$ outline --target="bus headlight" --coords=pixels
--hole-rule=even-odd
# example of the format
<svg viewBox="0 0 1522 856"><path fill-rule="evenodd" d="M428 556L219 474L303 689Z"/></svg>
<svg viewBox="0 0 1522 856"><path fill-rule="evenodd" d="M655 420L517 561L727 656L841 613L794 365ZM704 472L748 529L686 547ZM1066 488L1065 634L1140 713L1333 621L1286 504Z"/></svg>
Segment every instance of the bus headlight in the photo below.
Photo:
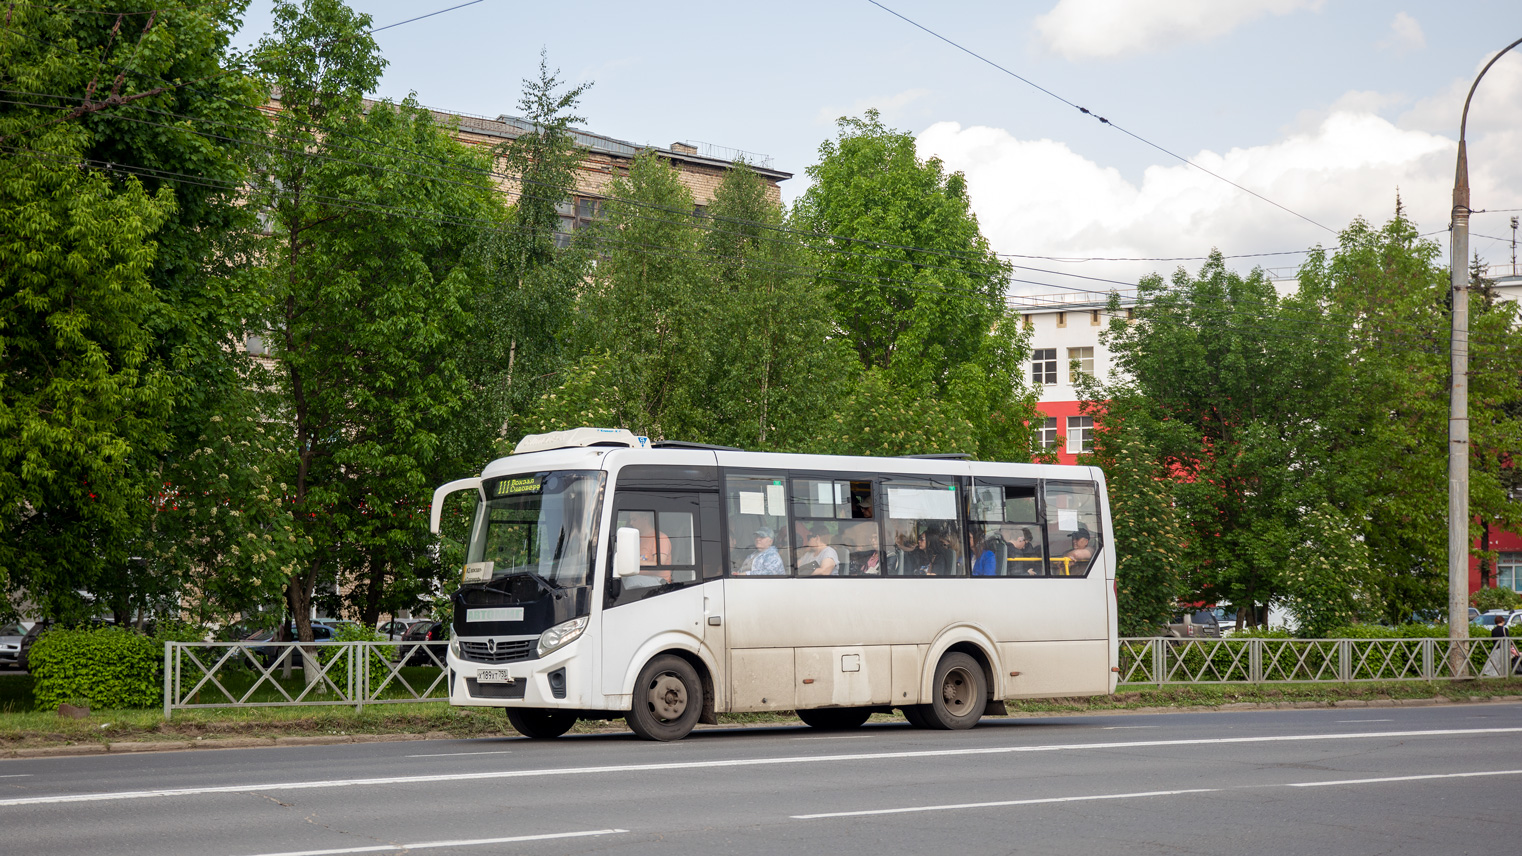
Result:
<svg viewBox="0 0 1522 856"><path fill-rule="evenodd" d="M449 651L457 658L461 658L462 656L459 639L452 639L449 643Z"/></svg>
<svg viewBox="0 0 1522 856"><path fill-rule="evenodd" d="M547 629L541 636L537 646L537 654L541 657L577 639L584 631L588 622L588 616L583 616Z"/></svg>

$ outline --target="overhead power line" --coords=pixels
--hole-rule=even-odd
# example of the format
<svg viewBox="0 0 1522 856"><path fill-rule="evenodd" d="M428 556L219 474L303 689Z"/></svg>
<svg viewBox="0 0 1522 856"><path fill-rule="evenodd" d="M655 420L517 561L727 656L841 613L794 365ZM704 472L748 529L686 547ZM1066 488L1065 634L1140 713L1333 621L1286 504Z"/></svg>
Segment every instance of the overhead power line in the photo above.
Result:
<svg viewBox="0 0 1522 856"><path fill-rule="evenodd" d="M1160 152L1302 220L1334 234L1334 230L1261 194L1204 167L1183 156L1147 139L1084 107L1024 77L886 6L877 0L866 1L922 31L1070 107Z"/></svg>

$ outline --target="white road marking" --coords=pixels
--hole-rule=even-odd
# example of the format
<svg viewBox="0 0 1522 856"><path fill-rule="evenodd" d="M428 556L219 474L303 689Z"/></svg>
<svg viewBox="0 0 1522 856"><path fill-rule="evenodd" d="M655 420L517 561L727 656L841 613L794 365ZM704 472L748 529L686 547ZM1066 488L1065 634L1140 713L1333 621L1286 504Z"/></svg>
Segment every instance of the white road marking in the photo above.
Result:
<svg viewBox="0 0 1522 856"><path fill-rule="evenodd" d="M852 739L867 739L876 735L832 735L830 736L816 736L791 738L795 740L829 740Z"/></svg>
<svg viewBox="0 0 1522 856"><path fill-rule="evenodd" d="M416 754L403 756L407 758L453 757L458 756L490 755L503 754L511 754L513 750L495 750L491 751L471 752L428 754Z"/></svg>
<svg viewBox="0 0 1522 856"><path fill-rule="evenodd" d="M1460 778L1522 774L1522 770L1509 770L1404 776L1317 782L1307 782L1265 785L1236 786L1229 788L1212 788L1045 798L973 803L934 805L797 815L789 817L800 820L914 813L1076 802L1112 800L1208 793L1236 790L1287 787L1298 788Z"/></svg>
<svg viewBox="0 0 1522 856"><path fill-rule="evenodd" d="M1179 790L1047 798L913 807L813 814L791 816L791 819L813 819L893 814L1028 805L1167 796L1217 792L1217 788Z"/></svg>
<svg viewBox="0 0 1522 856"><path fill-rule="evenodd" d="M1103 727L1103 730L1123 730L1146 729L1161 727L1154 725L1144 725L1142 726L1119 726Z"/></svg>
<svg viewBox="0 0 1522 856"><path fill-rule="evenodd" d="M1501 771L1483 771L1460 773L1413 775L1409 776L1371 778L1349 780L1296 783L1287 786L1293 787L1316 787L1363 784L1411 781L1492 776L1522 775L1522 770L1503 770Z"/></svg>
<svg viewBox="0 0 1522 856"><path fill-rule="evenodd" d="M1263 736L1065 744L782 757L519 770L366 778L253 783L246 784L91 793L0 799L0 807L110 801L147 798L388 785L405 785L579 775L600 775L665 771L737 768L761 766L997 755L1042 752L1148 748L1161 747L1468 736L1522 733L1522 727L1488 728Z"/></svg>
<svg viewBox="0 0 1522 856"><path fill-rule="evenodd" d="M1356 719L1354 720L1338 720L1337 723L1370 723L1391 722L1395 720L1391 719Z"/></svg>
<svg viewBox="0 0 1522 856"><path fill-rule="evenodd" d="M494 844L512 843L627 833L626 829L604 829L588 831L481 839L423 842L408 844L392 844L334 849L295 851L261 854L257 856L336 856L343 854L382 852L401 852L424 849L475 846Z"/></svg>
<svg viewBox="0 0 1522 856"><path fill-rule="evenodd" d="M26 777L30 777L34 774L6 774L4 775L0 775L0 778L9 778Z"/></svg>

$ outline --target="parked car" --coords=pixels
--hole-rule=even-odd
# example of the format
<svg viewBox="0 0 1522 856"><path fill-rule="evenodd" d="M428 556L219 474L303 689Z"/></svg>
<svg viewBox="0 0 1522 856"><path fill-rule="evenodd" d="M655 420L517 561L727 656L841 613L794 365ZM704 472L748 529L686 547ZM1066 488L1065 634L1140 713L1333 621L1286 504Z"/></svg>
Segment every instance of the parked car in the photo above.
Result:
<svg viewBox="0 0 1522 856"><path fill-rule="evenodd" d="M1499 623L1509 628L1516 625L1515 618L1518 614L1522 614L1522 611L1504 610L1491 610L1482 614L1473 621L1488 634Z"/></svg>
<svg viewBox="0 0 1522 856"><path fill-rule="evenodd" d="M1205 609L1177 613L1164 628L1162 635L1178 639L1191 638L1221 638L1221 630L1216 616L1213 611Z"/></svg>
<svg viewBox="0 0 1522 856"><path fill-rule="evenodd" d="M448 626L442 623L434 621L421 621L409 628L402 638L402 642L417 643L425 643L414 647L402 646L400 651L405 658L404 666L440 666L445 663L447 652Z"/></svg>
<svg viewBox="0 0 1522 856"><path fill-rule="evenodd" d="M389 621L379 623L376 628L379 633L392 640L403 638L407 630L420 623L426 623L427 619L407 618L396 618Z"/></svg>
<svg viewBox="0 0 1522 856"><path fill-rule="evenodd" d="M268 645L252 648L254 654L258 657L266 669L278 662L285 651L290 651L291 665L295 668L303 667L303 663L300 646L278 646ZM331 644L335 630L331 625L314 621L311 625L315 644ZM279 641L293 641L297 638L294 625L287 625L279 637Z"/></svg>
<svg viewBox="0 0 1522 856"><path fill-rule="evenodd" d="M0 626L0 669L18 667L21 642L34 623L29 621L24 621Z"/></svg>

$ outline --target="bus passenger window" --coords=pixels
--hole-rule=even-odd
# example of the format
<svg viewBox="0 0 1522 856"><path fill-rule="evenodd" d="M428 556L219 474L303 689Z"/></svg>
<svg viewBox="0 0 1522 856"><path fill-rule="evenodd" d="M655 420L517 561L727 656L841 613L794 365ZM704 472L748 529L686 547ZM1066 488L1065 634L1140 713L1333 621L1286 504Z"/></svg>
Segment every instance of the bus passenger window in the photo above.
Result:
<svg viewBox="0 0 1522 856"><path fill-rule="evenodd" d="M732 473L726 475L724 500L729 534L727 569L730 574L740 576L784 576L790 574L792 544L789 538L786 493L783 479L757 475L740 475Z"/></svg>
<svg viewBox="0 0 1522 856"><path fill-rule="evenodd" d="M1049 569L1052 576L1086 576L1102 547L1096 486L1092 483L1047 481L1045 485L1047 532L1051 550Z"/></svg>
<svg viewBox="0 0 1522 856"><path fill-rule="evenodd" d="M892 536L891 574L913 576L965 576L969 573L964 560L965 549L957 514L957 497L955 481L948 477L895 477L885 483L886 513L889 530Z"/></svg>
<svg viewBox="0 0 1522 856"><path fill-rule="evenodd" d="M974 483L970 493L968 516L971 525L984 529L983 552L974 558L973 575L1009 576L1020 577L1045 576L1046 560L1043 548L1044 532L1037 509L1037 483L1033 480L1009 480L1003 483L993 483L981 478Z"/></svg>

